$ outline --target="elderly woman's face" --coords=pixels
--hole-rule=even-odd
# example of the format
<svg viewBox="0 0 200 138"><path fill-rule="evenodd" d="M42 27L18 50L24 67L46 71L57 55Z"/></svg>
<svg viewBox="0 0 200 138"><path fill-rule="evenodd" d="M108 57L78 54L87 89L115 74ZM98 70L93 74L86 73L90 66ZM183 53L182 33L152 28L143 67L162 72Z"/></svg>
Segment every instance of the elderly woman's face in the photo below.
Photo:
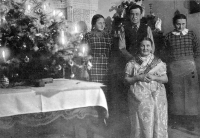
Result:
<svg viewBox="0 0 200 138"><path fill-rule="evenodd" d="M97 20L95 26L94 26L96 30L103 31L105 28L105 19L104 18L100 18L98 19Z"/></svg>
<svg viewBox="0 0 200 138"><path fill-rule="evenodd" d="M174 25L176 30L181 32L182 31L186 28L186 19L177 19L175 24Z"/></svg>
<svg viewBox="0 0 200 138"><path fill-rule="evenodd" d="M140 52L141 56L143 56L144 57L149 55L150 53L151 55L152 49L151 42L147 40L143 40L141 43L140 48Z"/></svg>

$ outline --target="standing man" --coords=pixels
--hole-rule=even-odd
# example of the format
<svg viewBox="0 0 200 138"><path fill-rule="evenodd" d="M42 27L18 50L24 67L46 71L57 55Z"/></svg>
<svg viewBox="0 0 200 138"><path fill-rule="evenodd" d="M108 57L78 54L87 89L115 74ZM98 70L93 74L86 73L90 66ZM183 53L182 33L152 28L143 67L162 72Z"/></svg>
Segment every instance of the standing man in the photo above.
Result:
<svg viewBox="0 0 200 138"><path fill-rule="evenodd" d="M153 42L153 53L155 50L155 46L153 37L152 32L150 27L145 24L141 23L141 20L143 16L143 9L141 6L134 4L129 8L127 13L129 20L126 24L125 22L124 28L121 29L123 30L119 41L119 48L125 57L127 61L131 59L136 54L137 54L139 47L141 41L146 37L150 38Z"/></svg>

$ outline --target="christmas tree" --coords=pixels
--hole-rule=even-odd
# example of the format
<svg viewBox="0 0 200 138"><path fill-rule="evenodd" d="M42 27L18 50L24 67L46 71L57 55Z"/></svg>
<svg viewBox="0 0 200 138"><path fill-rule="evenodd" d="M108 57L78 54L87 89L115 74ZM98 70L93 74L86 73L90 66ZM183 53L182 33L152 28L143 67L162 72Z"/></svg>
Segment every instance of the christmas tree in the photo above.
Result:
<svg viewBox="0 0 200 138"><path fill-rule="evenodd" d="M1 5L10 4L8 10L1 10L0 39L1 44L0 49L0 66L1 76L3 75L8 77L10 81L32 80L37 79L50 77L55 78L65 77L69 74L70 75L72 66L76 65L76 67L83 68L86 60L82 60L78 64L73 61L73 59L88 59L90 58L85 58L87 54L87 46L82 44L81 40L83 36L82 28L76 24L74 24L66 20L62 12L57 12L53 10L50 15L45 12L45 6L41 9L34 11L34 16L29 13L31 9L30 5L27 6L26 1L19 3L12 1L1 0Z"/></svg>

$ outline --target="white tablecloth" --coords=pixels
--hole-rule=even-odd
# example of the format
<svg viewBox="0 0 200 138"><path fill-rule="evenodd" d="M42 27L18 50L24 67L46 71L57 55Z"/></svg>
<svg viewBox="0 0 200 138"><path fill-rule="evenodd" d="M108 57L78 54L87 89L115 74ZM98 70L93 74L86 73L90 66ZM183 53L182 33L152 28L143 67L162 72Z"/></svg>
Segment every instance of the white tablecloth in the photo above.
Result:
<svg viewBox="0 0 200 138"><path fill-rule="evenodd" d="M82 107L95 106L100 106L106 109L108 116L108 109L106 99L104 93L101 88L104 84L98 83L81 81L77 80L60 79L56 79L51 83L45 85L45 87L35 87L21 86L13 88L0 89L0 117L3 117L23 114L36 113L62 110L78 108Z"/></svg>

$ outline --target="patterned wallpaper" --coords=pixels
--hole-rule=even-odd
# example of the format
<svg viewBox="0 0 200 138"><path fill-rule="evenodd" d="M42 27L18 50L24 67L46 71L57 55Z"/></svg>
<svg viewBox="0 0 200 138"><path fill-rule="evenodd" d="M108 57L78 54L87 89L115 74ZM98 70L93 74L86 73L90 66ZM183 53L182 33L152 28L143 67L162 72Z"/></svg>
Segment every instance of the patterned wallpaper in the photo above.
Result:
<svg viewBox="0 0 200 138"><path fill-rule="evenodd" d="M80 21L85 21L88 26L89 29L91 25L90 24L92 16L97 13L98 7L98 0L8 0L6 4L5 2L3 6L1 3L0 10L1 11L5 10L4 11L9 9L11 5L11 1L17 2L19 4L24 4L25 6L26 7L22 7L26 13L27 14L34 16L37 16L36 12L44 12L48 15L49 14L53 14L54 10L58 10L64 13L65 18L69 21L75 22Z"/></svg>
<svg viewBox="0 0 200 138"><path fill-rule="evenodd" d="M67 14L72 16L70 20L75 22L80 21L85 21L89 29L90 27L91 29L91 19L94 14L96 14L96 13L98 9L98 0L68 0L68 6L72 7L70 12L72 12Z"/></svg>

